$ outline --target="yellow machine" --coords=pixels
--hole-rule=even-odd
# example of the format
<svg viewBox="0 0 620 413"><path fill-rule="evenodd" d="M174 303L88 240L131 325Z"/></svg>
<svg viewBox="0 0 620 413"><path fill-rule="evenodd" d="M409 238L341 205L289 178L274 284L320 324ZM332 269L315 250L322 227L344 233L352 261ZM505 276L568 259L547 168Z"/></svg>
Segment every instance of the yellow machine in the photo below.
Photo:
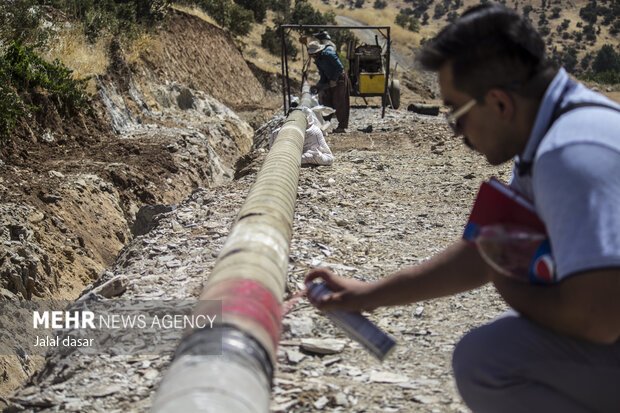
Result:
<svg viewBox="0 0 620 413"><path fill-rule="evenodd" d="M385 73L359 73L359 88L361 94L383 94L385 83Z"/></svg>
<svg viewBox="0 0 620 413"><path fill-rule="evenodd" d="M385 69L388 63L388 58L379 44L373 45L364 44L356 46L354 42L350 42L347 46L347 55L349 66L348 74L351 82L352 88L351 95L363 97L382 96L383 100L383 105L398 109L400 105L400 92L399 81L394 79L390 82L386 82L386 77L390 74ZM389 89L386 94L386 84Z"/></svg>

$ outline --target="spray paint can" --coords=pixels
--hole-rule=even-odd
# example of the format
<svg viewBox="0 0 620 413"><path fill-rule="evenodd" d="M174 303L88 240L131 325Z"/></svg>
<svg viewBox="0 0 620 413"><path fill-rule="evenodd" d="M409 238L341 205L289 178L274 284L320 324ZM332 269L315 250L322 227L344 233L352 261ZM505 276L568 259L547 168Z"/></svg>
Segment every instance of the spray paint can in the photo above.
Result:
<svg viewBox="0 0 620 413"><path fill-rule="evenodd" d="M382 330L375 324L359 312L351 312L334 309L325 312L328 318L351 338L357 341L376 357L382 361L391 353L396 344L395 340L388 334ZM320 300L323 296L332 292L323 282L310 282L306 284L308 290L308 294L315 300Z"/></svg>

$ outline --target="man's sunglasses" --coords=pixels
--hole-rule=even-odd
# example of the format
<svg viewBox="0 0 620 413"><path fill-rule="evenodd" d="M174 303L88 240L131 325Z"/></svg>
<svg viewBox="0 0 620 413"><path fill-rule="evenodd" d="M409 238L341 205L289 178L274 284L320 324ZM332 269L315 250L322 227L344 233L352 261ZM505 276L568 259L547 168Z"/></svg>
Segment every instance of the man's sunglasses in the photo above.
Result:
<svg viewBox="0 0 620 413"><path fill-rule="evenodd" d="M446 121L453 131L456 136L462 134L461 130L462 130L460 122L459 123L460 118L470 111L473 106L477 103L477 99L473 99L468 102L459 108L452 111L446 114Z"/></svg>

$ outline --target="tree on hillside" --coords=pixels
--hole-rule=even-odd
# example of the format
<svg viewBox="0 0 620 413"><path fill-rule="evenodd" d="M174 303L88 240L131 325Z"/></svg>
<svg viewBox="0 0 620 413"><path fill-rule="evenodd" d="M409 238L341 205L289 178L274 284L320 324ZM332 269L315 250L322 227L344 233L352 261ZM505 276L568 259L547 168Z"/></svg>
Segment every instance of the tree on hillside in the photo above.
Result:
<svg viewBox="0 0 620 413"><path fill-rule="evenodd" d="M282 17L286 19L290 15L291 7L291 0L271 0L270 8L277 13Z"/></svg>
<svg viewBox="0 0 620 413"><path fill-rule="evenodd" d="M596 0L591 0L585 7L581 8L579 14L582 19L588 23L592 24L592 25L596 23L598 15Z"/></svg>
<svg viewBox="0 0 620 413"><path fill-rule="evenodd" d="M244 8L253 12L253 16L256 22L262 23L265 20L267 9L268 4L267 0L234 0L236 4L237 4Z"/></svg>
<svg viewBox="0 0 620 413"><path fill-rule="evenodd" d="M373 3L373 8L378 9L385 9L387 6L387 2L384 0L375 0L374 5Z"/></svg>
<svg viewBox="0 0 620 413"><path fill-rule="evenodd" d="M593 53L591 52L587 52L583 57L580 63L581 68L585 71L588 70L593 59Z"/></svg>
<svg viewBox="0 0 620 413"><path fill-rule="evenodd" d="M620 74L620 55L614 50L613 46L609 44L604 44L601 48L597 54L592 65L593 70L597 73L612 72Z"/></svg>
<svg viewBox="0 0 620 413"><path fill-rule="evenodd" d="M236 36L244 36L248 34L251 30L254 22L254 16L253 12L242 7L234 3L231 7L230 14L231 18L230 21L229 28L232 34Z"/></svg>
<svg viewBox="0 0 620 413"><path fill-rule="evenodd" d="M422 17L424 13L427 13L427 11L430 6L433 2L433 0L414 0L416 1L412 1L413 5L413 15L418 19Z"/></svg>
<svg viewBox="0 0 620 413"><path fill-rule="evenodd" d="M401 12L396 16L395 21L396 24L408 30L415 32L419 32L420 29L420 25L417 19L414 17Z"/></svg>
<svg viewBox="0 0 620 413"><path fill-rule="evenodd" d="M596 32L594 27L593 24L588 24L587 26L583 27L583 33L587 41L595 42L596 40Z"/></svg>
<svg viewBox="0 0 620 413"><path fill-rule="evenodd" d="M442 3L438 3L435 5L433 18L436 19L438 19L442 17L447 11L445 6Z"/></svg>
<svg viewBox="0 0 620 413"><path fill-rule="evenodd" d="M314 9L310 3L306 0L297 0L293 9L291 13L291 23L296 24L306 24L319 25L326 24L325 18L320 11Z"/></svg>
<svg viewBox="0 0 620 413"><path fill-rule="evenodd" d="M430 18L429 14L426 12L424 12L422 17L423 19L422 24L424 25L428 24L428 21Z"/></svg>

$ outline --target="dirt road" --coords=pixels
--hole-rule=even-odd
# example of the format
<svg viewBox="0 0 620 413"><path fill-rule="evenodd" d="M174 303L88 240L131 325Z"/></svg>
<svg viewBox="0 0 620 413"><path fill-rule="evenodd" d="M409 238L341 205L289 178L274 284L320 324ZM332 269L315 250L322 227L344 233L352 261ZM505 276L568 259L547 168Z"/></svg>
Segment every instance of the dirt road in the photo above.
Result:
<svg viewBox="0 0 620 413"><path fill-rule="evenodd" d="M391 61L390 66L393 67L397 64L400 69L406 71L413 69L413 62L411 57L407 57L404 53L392 47L391 50ZM387 40L384 36L380 34L375 30L354 30L353 31L361 41L370 44L375 44L375 36L377 36L380 45L384 46ZM340 16L336 16L336 20L339 25L358 26L365 26L364 23L348 17L338 15Z"/></svg>

